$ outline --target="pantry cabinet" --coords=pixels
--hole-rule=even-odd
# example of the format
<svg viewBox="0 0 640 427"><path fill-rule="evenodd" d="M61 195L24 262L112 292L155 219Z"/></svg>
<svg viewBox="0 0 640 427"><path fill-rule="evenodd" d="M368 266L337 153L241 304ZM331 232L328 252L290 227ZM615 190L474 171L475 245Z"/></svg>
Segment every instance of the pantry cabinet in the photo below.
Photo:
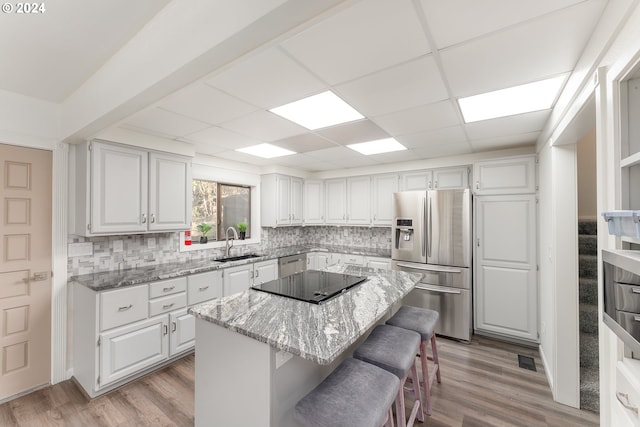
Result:
<svg viewBox="0 0 640 427"><path fill-rule="evenodd" d="M303 221L303 180L300 178L277 174L269 174L261 176L261 225L269 227L301 225Z"/></svg>
<svg viewBox="0 0 640 427"><path fill-rule="evenodd" d="M76 149L76 192L75 233L84 236L111 235L183 230L191 227L191 159L187 157L145 150L130 146L98 141L90 141L79 145Z"/></svg>

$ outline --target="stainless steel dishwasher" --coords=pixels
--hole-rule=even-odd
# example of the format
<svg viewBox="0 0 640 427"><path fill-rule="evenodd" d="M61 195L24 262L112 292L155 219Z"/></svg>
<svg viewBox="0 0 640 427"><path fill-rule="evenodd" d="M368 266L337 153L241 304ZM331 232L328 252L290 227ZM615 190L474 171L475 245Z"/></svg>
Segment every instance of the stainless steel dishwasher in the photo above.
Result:
<svg viewBox="0 0 640 427"><path fill-rule="evenodd" d="M298 254L300 255L295 255L279 258L279 276L283 277L306 270L306 254Z"/></svg>

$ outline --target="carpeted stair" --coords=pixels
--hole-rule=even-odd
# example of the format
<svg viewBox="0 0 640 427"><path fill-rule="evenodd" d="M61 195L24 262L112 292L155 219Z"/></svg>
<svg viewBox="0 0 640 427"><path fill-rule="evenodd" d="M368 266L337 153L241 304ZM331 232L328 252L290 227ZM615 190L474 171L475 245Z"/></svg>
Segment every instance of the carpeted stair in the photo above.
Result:
<svg viewBox="0 0 640 427"><path fill-rule="evenodd" d="M594 412L599 413L599 375L598 344L598 313L597 309L598 299L597 268L597 247L596 222L581 221L578 226L579 232L579 308L580 314L579 318L580 334L580 408Z"/></svg>

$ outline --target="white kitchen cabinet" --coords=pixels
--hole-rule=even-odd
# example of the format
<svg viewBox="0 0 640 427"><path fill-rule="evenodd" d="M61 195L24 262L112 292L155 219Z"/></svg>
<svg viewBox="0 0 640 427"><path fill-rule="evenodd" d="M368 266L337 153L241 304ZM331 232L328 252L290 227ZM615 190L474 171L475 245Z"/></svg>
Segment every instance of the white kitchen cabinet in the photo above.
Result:
<svg viewBox="0 0 640 427"><path fill-rule="evenodd" d="M535 156L522 156L495 160L478 162L473 165L473 190L475 195L518 194L532 194L536 192L536 185Z"/></svg>
<svg viewBox="0 0 640 427"><path fill-rule="evenodd" d="M349 225L371 225L371 176L362 176L360 177L352 177L347 179L347 199L346 222Z"/></svg>
<svg viewBox="0 0 640 427"><path fill-rule="evenodd" d="M254 273L253 278L253 284L256 285L264 283L269 281L278 279L279 276L278 271L278 260L266 260L268 261L257 262L253 264Z"/></svg>
<svg viewBox="0 0 640 427"><path fill-rule="evenodd" d="M399 191L399 179L397 174L387 174L383 175L374 175L372 178L372 200L371 223L375 226L391 226L393 218L393 205L392 201L393 193Z"/></svg>
<svg viewBox="0 0 640 427"><path fill-rule="evenodd" d="M325 214L326 224L346 224L347 194L347 180L344 178L338 178L336 179L329 179L325 181Z"/></svg>
<svg viewBox="0 0 640 427"><path fill-rule="evenodd" d="M223 295L227 296L244 291L250 288L253 278L253 264L244 264L239 266L224 268L223 273Z"/></svg>
<svg viewBox="0 0 640 427"><path fill-rule="evenodd" d="M420 170L422 171L406 172L401 174L401 191L424 190L432 190L432 170Z"/></svg>
<svg viewBox="0 0 640 427"><path fill-rule="evenodd" d="M187 308L183 308L183 309L175 311L169 314L169 322L170 336L169 357L183 352L189 350L195 346L195 317L192 315L187 313Z"/></svg>
<svg viewBox="0 0 640 427"><path fill-rule="evenodd" d="M301 225L303 220L303 180L299 178L277 174L269 174L261 176L261 222L262 226L271 227L297 225Z"/></svg>
<svg viewBox="0 0 640 427"><path fill-rule="evenodd" d="M180 230L191 229L192 196L191 171L191 161L187 158L161 153L150 152L149 157L149 190L148 227L149 231Z"/></svg>
<svg viewBox="0 0 640 427"><path fill-rule="evenodd" d="M476 217L475 232L476 240L474 262L475 329L477 333L486 333L538 343L538 303L536 233L536 196L526 195L484 196L476 197L475 202Z"/></svg>
<svg viewBox="0 0 640 427"><path fill-rule="evenodd" d="M433 190L458 189L464 189L468 188L468 181L470 170L468 166L454 168L438 169L433 170Z"/></svg>
<svg viewBox="0 0 640 427"><path fill-rule="evenodd" d="M314 252L310 252L312 253L307 253L306 269L309 270L318 270L318 253Z"/></svg>
<svg viewBox="0 0 640 427"><path fill-rule="evenodd" d="M349 254L343 254L342 257L342 262L346 265L364 266L365 264L365 260L363 255Z"/></svg>
<svg viewBox="0 0 640 427"><path fill-rule="evenodd" d="M74 307L73 346L74 376L90 397L96 397L171 361L192 349L195 342L195 320L187 311L187 301L202 302L220 296L222 287L221 271L217 270L186 277L181 277L139 285L102 291L95 291L81 285L75 285L73 289Z"/></svg>
<svg viewBox="0 0 640 427"><path fill-rule="evenodd" d="M327 266L339 265L343 265L344 261L344 255L339 253L329 253L327 259Z"/></svg>
<svg viewBox="0 0 640 427"><path fill-rule="evenodd" d="M389 258L375 257L369 256L365 257L365 266L376 269L391 270L391 261Z"/></svg>
<svg viewBox="0 0 640 427"><path fill-rule="evenodd" d="M303 223L306 225L319 225L324 224L324 182L321 180L305 180L304 183L303 199L304 203L303 215L304 219Z"/></svg>
<svg viewBox="0 0 640 427"><path fill-rule="evenodd" d="M108 385L167 359L169 354L168 323L168 316L161 316L137 322L99 335L99 370L100 374L97 380L97 386L102 387Z"/></svg>
<svg viewBox="0 0 640 427"><path fill-rule="evenodd" d="M75 233L85 236L125 234L181 230L191 227L191 158L164 153L152 152L134 147L98 141L90 141L76 147L76 214Z"/></svg>

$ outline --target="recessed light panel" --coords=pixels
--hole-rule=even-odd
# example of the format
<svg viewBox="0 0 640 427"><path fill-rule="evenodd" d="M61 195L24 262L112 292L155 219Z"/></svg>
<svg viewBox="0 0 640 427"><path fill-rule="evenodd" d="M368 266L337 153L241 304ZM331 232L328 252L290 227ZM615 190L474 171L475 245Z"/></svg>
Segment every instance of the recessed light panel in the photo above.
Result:
<svg viewBox="0 0 640 427"><path fill-rule="evenodd" d="M540 81L459 99L458 102L466 123L543 110L551 108L565 78L564 76Z"/></svg>
<svg viewBox="0 0 640 427"><path fill-rule="evenodd" d="M279 147L270 144L265 143L257 145L238 149L234 150L240 152L264 158L272 158L295 154L295 152Z"/></svg>
<svg viewBox="0 0 640 427"><path fill-rule="evenodd" d="M365 117L337 96L332 91L328 91L309 97L269 110L278 115L310 130L314 130L364 118Z"/></svg>
<svg viewBox="0 0 640 427"><path fill-rule="evenodd" d="M405 147L393 138L384 139L348 145L346 146L349 148L359 152L365 155L369 155L397 151L406 150L406 147Z"/></svg>

